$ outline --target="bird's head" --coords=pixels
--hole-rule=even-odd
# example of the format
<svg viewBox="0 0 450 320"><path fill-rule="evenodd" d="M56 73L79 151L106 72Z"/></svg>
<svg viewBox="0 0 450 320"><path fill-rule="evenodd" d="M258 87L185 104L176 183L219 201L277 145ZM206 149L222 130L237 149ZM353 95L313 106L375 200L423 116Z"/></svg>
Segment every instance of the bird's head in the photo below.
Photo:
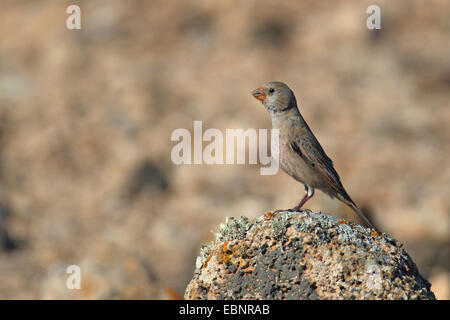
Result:
<svg viewBox="0 0 450 320"><path fill-rule="evenodd" d="M296 107L296 100L294 95L291 89L285 84L281 82L269 82L251 92L256 99L260 100L271 116L279 115L292 109Z"/></svg>

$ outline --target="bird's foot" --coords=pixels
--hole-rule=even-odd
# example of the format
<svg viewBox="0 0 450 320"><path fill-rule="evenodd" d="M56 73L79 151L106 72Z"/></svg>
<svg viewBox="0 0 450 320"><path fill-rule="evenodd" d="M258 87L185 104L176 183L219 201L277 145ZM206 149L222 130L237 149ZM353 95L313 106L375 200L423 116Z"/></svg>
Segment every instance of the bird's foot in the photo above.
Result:
<svg viewBox="0 0 450 320"><path fill-rule="evenodd" d="M276 214L283 212L291 212L294 210L292 209L278 209L280 210L276 210L271 213Z"/></svg>
<svg viewBox="0 0 450 320"><path fill-rule="evenodd" d="M294 212L301 212L302 210L301 211L301 206L295 206L294 208L290 209L289 210L289 211Z"/></svg>

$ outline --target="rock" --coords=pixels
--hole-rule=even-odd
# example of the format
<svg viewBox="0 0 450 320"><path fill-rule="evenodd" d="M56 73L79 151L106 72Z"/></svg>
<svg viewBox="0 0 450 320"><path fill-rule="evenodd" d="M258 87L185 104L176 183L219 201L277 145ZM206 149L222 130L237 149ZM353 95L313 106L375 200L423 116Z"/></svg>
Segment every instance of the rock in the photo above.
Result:
<svg viewBox="0 0 450 320"><path fill-rule="evenodd" d="M399 242L387 236L356 224L343 221L337 218L306 210L299 212L280 211L276 212L269 212L253 221L243 217L239 219L229 218L216 235L216 241L202 248L197 261L195 273L185 292L185 299L435 299L430 283L420 275L416 266Z"/></svg>

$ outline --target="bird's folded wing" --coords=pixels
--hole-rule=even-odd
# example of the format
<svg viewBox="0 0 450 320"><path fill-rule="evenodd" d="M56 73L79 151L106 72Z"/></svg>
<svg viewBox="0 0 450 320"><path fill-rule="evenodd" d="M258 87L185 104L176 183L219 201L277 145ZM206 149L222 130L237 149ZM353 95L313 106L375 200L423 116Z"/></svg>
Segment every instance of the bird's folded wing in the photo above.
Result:
<svg viewBox="0 0 450 320"><path fill-rule="evenodd" d="M327 156L317 140L309 129L304 127L296 127L294 130L293 141L290 142L291 147L304 161L310 165L312 169L322 176L329 186L332 189L339 193L343 192L343 188L338 174L335 170L331 159Z"/></svg>

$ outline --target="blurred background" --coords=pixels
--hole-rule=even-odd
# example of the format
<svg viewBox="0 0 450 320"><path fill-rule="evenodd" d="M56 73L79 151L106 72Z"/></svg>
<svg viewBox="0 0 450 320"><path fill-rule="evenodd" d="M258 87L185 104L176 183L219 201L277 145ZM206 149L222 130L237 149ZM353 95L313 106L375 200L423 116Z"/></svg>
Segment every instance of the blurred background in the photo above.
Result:
<svg viewBox="0 0 450 320"><path fill-rule="evenodd" d="M295 91L302 113L336 167L349 194L380 230L401 241L438 298L449 298L450 131L450 3L446 0L420 1L376 1L381 9L381 30L366 29L368 1L240 1L220 0L178 1L150 0L111 1L1 0L0 13L0 299L128 299L171 299L183 296L184 289L192 277L200 245L208 243L226 216L255 218L267 211L293 207L303 195L303 186L279 170L275 176L260 176L259 165L173 165L170 158L172 130L183 127L193 132L193 120L203 120L203 129L212 128L270 128L271 124L265 109L250 94L251 90L270 80L284 81ZM305 207L359 222L353 213L342 204L318 191ZM81 290L66 289L66 267L79 264L82 273ZM67 6L74 4L81 7L81 30L66 29Z"/></svg>

